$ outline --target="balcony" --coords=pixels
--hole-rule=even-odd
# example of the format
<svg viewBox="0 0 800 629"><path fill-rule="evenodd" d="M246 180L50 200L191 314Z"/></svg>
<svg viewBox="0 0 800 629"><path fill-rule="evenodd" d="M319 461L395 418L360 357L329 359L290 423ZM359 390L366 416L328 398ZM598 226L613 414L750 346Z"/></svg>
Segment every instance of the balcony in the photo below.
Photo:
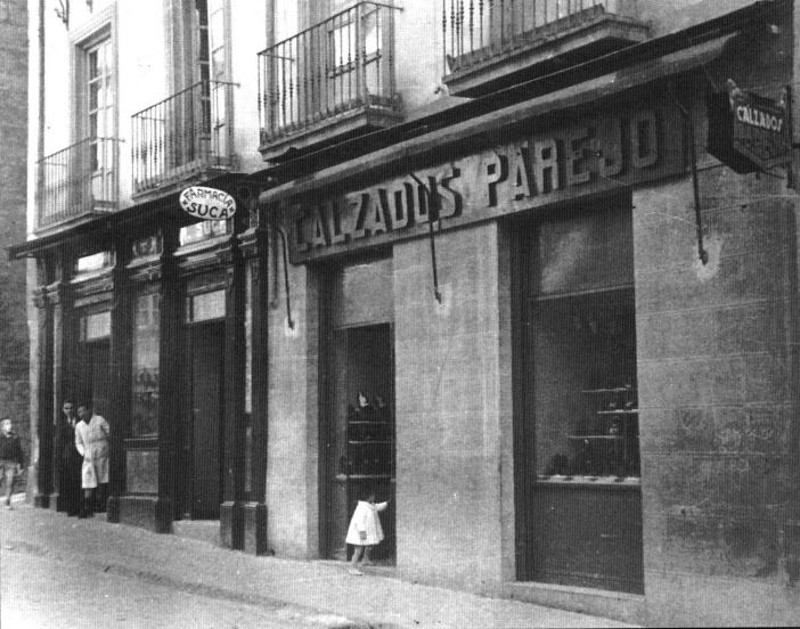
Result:
<svg viewBox="0 0 800 629"><path fill-rule="evenodd" d="M190 181L201 181L228 171L233 167L233 131L229 115L232 105L232 82L201 81L132 116L132 151L133 195L140 200L149 193L160 195L171 191Z"/></svg>
<svg viewBox="0 0 800 629"><path fill-rule="evenodd" d="M401 102L396 90L394 60L394 8L375 2L360 2L352 7L259 53L259 90L260 152L266 161L275 160L290 147L300 149L313 145L321 146L330 142L394 124L401 119Z"/></svg>
<svg viewBox="0 0 800 629"><path fill-rule="evenodd" d="M36 223L36 231L42 231L98 214L113 212L118 209L117 175L118 171L118 140L110 138L88 138L44 158L38 162L41 175L39 183Z"/></svg>
<svg viewBox="0 0 800 629"><path fill-rule="evenodd" d="M647 39L647 27L635 19L635 0L443 0L443 17L442 26L449 74L443 78L452 95L475 97L491 93L506 86L589 60L618 49Z"/></svg>

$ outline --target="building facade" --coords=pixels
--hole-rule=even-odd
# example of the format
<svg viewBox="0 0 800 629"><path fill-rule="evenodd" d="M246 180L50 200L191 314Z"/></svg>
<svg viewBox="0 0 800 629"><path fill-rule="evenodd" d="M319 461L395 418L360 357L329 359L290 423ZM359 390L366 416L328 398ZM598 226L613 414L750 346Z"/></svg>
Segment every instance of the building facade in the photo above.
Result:
<svg viewBox="0 0 800 629"><path fill-rule="evenodd" d="M654 624L789 623L800 611L800 516L798 440L798 240L794 126L798 19L792 2L574 2L506 0L263 2L245 12L226 0L152 0L146 3L74 2L61 21L45 12L47 92L31 98L44 117L45 147L30 175L38 194L29 206L29 239L12 248L13 257L33 257L38 267L34 411L39 440L38 504L59 510L58 408L65 397L88 398L112 424L110 520L170 532L175 519L219 519L223 547L304 559L346 559L345 532L355 501L371 492L390 501L379 558L401 576Z"/></svg>
<svg viewBox="0 0 800 629"><path fill-rule="evenodd" d="M3 148L3 157L0 166L0 213L4 226L0 233L0 246L4 249L24 240L26 231L25 206L26 192L27 120L27 84L28 78L27 5L23 0L6 0L0 3L0 108L4 113L0 126L0 144ZM26 457L30 452L28 359L29 355L26 298L26 268L3 257L0 267L0 318L3 324L0 334L0 414L12 418L13 430L21 437Z"/></svg>

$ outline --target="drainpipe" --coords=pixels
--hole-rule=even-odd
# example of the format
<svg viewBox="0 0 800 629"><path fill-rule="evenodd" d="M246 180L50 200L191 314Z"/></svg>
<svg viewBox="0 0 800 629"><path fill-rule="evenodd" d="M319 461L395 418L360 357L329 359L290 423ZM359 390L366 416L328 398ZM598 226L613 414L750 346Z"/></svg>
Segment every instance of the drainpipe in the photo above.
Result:
<svg viewBox="0 0 800 629"><path fill-rule="evenodd" d="M51 419L42 416L40 399L43 389L40 380L41 374L40 363L41 357L39 348L45 340L40 337L41 330L40 317L46 317L45 311L37 307L29 294L26 304L30 344L29 351L29 376L31 383L37 383L36 387L30 387L29 410L30 421L31 449L28 471L28 486L26 490L26 499L43 507L49 493L46 484L39 474L41 458L40 427ZM26 204L33 209L33 226L38 220L41 199L40 195L43 179L43 168L45 120L44 102L45 84L45 16L45 0L38 0L38 108L36 164L33 186L33 203ZM36 290L39 285L40 275L37 268L40 261L27 259L26 264L26 282L29 289ZM41 275L42 281L47 282L46 270ZM28 228L26 220L26 233ZM50 390L44 386L45 391Z"/></svg>
<svg viewBox="0 0 800 629"><path fill-rule="evenodd" d="M45 0L39 0L38 31L38 46L39 50L38 77L38 101L39 105L38 118L37 159L37 192L42 181L43 175L43 169L42 160L44 156L45 110L45 19L44 15L45 7Z"/></svg>

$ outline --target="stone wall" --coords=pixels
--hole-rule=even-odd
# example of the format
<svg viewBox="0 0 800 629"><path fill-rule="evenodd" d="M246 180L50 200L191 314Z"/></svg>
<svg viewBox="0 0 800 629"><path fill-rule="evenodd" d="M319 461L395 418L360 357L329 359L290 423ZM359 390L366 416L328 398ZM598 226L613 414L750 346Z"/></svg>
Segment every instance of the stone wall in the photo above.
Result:
<svg viewBox="0 0 800 629"><path fill-rule="evenodd" d="M22 438L27 463L30 459L28 356L28 339L25 278L25 263L8 261L6 247L24 241L26 232L27 89L28 67L27 19L26 1L22 0L1 0L0 5L0 112L0 144L3 154L0 164L0 289L0 415L12 417L15 432Z"/></svg>
<svg viewBox="0 0 800 629"><path fill-rule="evenodd" d="M318 492L319 458L318 402L319 320L318 292L311 272L307 266L290 266L290 276L293 329L287 324L286 295L283 282L273 283L270 269L271 288L270 301L277 307L269 309L269 433L266 501L269 511L267 536L269 549L282 557L313 558L319 555L319 496Z"/></svg>
<svg viewBox="0 0 800 629"><path fill-rule="evenodd" d="M513 498L510 333L510 305L507 267L501 264L499 226L493 223L437 235L436 242L438 273L443 299L440 305L433 296L430 245L427 239L418 239L394 246L397 479L397 562L399 571L441 583L458 583L475 587L513 577Z"/></svg>
<svg viewBox="0 0 800 629"><path fill-rule="evenodd" d="M780 180L736 173L718 165L700 173L709 264L702 265L697 258L691 181L672 183L637 193L634 199L638 360L644 520L645 589L653 618L660 624L758 624L766 617L772 622L788 621L800 608L800 597L790 585L798 576L793 568L790 545L797 476L796 361L792 351L797 328L795 211Z"/></svg>

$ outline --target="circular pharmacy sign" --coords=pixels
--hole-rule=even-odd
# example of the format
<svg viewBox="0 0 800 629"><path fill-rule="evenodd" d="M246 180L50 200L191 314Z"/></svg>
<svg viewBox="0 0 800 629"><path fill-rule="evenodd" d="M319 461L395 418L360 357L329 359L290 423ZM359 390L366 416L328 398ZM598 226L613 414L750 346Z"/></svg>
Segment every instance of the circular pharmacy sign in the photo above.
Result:
<svg viewBox="0 0 800 629"><path fill-rule="evenodd" d="M229 194L221 190L200 186L192 186L182 191L179 198L180 204L184 211L195 217L206 220L222 220L230 218L235 214L236 206L234 198Z"/></svg>

